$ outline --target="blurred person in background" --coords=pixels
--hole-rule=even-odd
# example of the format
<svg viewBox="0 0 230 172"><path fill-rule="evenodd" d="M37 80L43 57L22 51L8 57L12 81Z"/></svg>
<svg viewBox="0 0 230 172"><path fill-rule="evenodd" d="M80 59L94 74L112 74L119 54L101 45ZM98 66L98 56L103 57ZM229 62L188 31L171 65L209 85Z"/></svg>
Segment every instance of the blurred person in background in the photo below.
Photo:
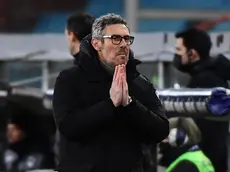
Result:
<svg viewBox="0 0 230 172"><path fill-rule="evenodd" d="M75 59L75 63L77 63L78 59L78 54L80 47L80 43L82 39L86 36L91 33L92 27L92 25L95 19L96 18L87 13L79 12L80 13L75 13L69 16L68 20L67 18L66 30L65 28L65 33L67 40L69 50L71 54Z"/></svg>
<svg viewBox="0 0 230 172"><path fill-rule="evenodd" d="M65 34L67 41L68 46L70 53L74 58L74 62L76 66L78 62L78 55L80 48L80 43L83 38L89 34L91 34L92 26L93 23L95 19L95 17L87 13L80 12L76 12L69 16L69 17L67 20L67 22L65 30ZM60 134L58 130L56 133L54 149L56 159L56 163L58 163L59 150L60 140Z"/></svg>
<svg viewBox="0 0 230 172"><path fill-rule="evenodd" d="M214 168L210 160L209 159L203 152L199 147L198 144L200 142L201 138L202 137L199 129L195 123L191 118L182 118L178 117L176 118L171 118L169 119L170 125L170 132L168 138L163 141L160 145L160 153L163 153L162 160L161 158L159 164L167 167L166 172L215 172ZM183 151L177 152L177 156L172 157L170 160L169 156L170 157L172 152L170 150L173 148L179 148Z"/></svg>
<svg viewBox="0 0 230 172"><path fill-rule="evenodd" d="M24 110L22 111L16 111L11 112L10 117L7 123L6 130L7 142L6 147L1 157L1 169L5 172L24 172L28 170L39 169L50 169L54 168L54 159L49 142L49 140L44 133L40 131L39 126L40 124L38 119L32 114Z"/></svg>
<svg viewBox="0 0 230 172"><path fill-rule="evenodd" d="M218 55L215 59L210 57L210 50L212 45L211 40L208 34L204 31L197 29L193 28L176 34L176 53L173 62L175 67L181 72L189 74L191 78L187 87L190 88L206 88L221 87L228 88L228 80L230 80L230 62L227 58L222 55ZM196 123L201 131L202 135L202 139L199 145L203 152L209 157L213 164L215 168L216 172L227 172L227 142L229 127L229 121L224 122L208 120L203 118L201 119L194 119Z"/></svg>
<svg viewBox="0 0 230 172"><path fill-rule="evenodd" d="M160 142L168 135L169 129L169 124L160 101L156 95L155 90L150 82L136 70L137 63L130 51L130 46L135 38L131 36L126 22L121 16L113 14L107 14L96 19L92 28L92 35L89 35L81 41L78 64L68 69L63 70L59 75L56 81L53 100L54 117L61 136L61 140L65 144L61 147L60 156L60 160L57 169L60 172L67 172L71 171L84 172L126 172L130 171L135 172L143 171L143 163L142 144L155 144Z"/></svg>

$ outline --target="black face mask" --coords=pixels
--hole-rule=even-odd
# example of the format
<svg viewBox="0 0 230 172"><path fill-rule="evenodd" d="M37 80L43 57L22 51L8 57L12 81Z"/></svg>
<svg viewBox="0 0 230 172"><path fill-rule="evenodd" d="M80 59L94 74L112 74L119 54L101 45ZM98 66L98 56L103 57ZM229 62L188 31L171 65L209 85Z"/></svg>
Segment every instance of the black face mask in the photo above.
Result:
<svg viewBox="0 0 230 172"><path fill-rule="evenodd" d="M182 64L182 56L177 54L174 54L173 63L173 64L179 71L183 72L188 73L192 70L193 66L193 64L189 62L186 64Z"/></svg>

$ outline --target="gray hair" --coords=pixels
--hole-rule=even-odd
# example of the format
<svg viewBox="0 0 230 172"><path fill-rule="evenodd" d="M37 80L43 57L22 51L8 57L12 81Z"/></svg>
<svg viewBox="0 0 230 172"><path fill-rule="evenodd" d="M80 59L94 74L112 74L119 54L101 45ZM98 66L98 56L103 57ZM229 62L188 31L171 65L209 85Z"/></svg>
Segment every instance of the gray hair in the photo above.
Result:
<svg viewBox="0 0 230 172"><path fill-rule="evenodd" d="M92 28L92 38L97 39L101 39L104 33L103 33L106 26L112 25L115 24L124 24L129 29L127 25L127 24L126 20L119 15L113 13L109 13L109 14L101 16L94 21Z"/></svg>
<svg viewBox="0 0 230 172"><path fill-rule="evenodd" d="M181 122L180 126L181 125L180 127L187 133L189 140L188 142L191 144L198 144L201 140L201 133L198 127L192 118L182 117L178 118L180 117L174 117L176 118L171 118L169 119L170 125L170 129L175 128L179 127L178 126L178 122L180 118Z"/></svg>

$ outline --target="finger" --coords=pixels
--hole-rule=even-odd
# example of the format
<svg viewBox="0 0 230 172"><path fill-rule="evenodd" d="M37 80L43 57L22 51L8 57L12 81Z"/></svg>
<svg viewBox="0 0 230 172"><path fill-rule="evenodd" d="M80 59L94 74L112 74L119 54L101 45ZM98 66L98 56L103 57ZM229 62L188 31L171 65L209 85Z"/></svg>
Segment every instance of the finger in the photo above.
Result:
<svg viewBox="0 0 230 172"><path fill-rule="evenodd" d="M125 82L127 78L126 70L126 66L124 64L123 69L125 78Z"/></svg>
<svg viewBox="0 0 230 172"><path fill-rule="evenodd" d="M121 65L122 77L122 82L124 80L126 83L126 76L125 69L125 65Z"/></svg>
<svg viewBox="0 0 230 172"><path fill-rule="evenodd" d="M120 65L119 64L120 74L123 74L123 67L124 66Z"/></svg>
<svg viewBox="0 0 230 172"><path fill-rule="evenodd" d="M118 68L118 66L116 66L115 69L113 76L113 82L114 82L117 76Z"/></svg>
<svg viewBox="0 0 230 172"><path fill-rule="evenodd" d="M117 84L118 88L118 89L122 90L122 82L123 84L122 78L122 74L120 74L118 78L118 86Z"/></svg>
<svg viewBox="0 0 230 172"><path fill-rule="evenodd" d="M124 65L124 71L126 75L126 65Z"/></svg>
<svg viewBox="0 0 230 172"><path fill-rule="evenodd" d="M120 64L119 66L118 64L117 69L116 77L120 77L119 76L121 73L120 68Z"/></svg>
<svg viewBox="0 0 230 172"><path fill-rule="evenodd" d="M122 66L122 71L123 75L125 72L125 68L124 67L126 66L122 65L121 68Z"/></svg>
<svg viewBox="0 0 230 172"><path fill-rule="evenodd" d="M123 90L126 94L128 91L128 85L126 80L126 76L124 74L123 77L123 83L122 81L123 85Z"/></svg>
<svg viewBox="0 0 230 172"><path fill-rule="evenodd" d="M122 73L122 79L121 77L122 81L122 85L123 93L124 95L124 91L126 90L126 82L125 77Z"/></svg>
<svg viewBox="0 0 230 172"><path fill-rule="evenodd" d="M123 103L126 104L128 100L128 89L126 79L125 81L125 77L123 74L122 78L123 82L122 80L122 95Z"/></svg>
<svg viewBox="0 0 230 172"><path fill-rule="evenodd" d="M119 79L119 84L117 81L117 85L122 89L123 77L124 73L123 75L123 69L122 65L119 65L118 68L117 76Z"/></svg>
<svg viewBox="0 0 230 172"><path fill-rule="evenodd" d="M119 70L118 76L119 74L119 78L120 76L122 81L123 69L122 65L119 65L119 69L118 72Z"/></svg>
<svg viewBox="0 0 230 172"><path fill-rule="evenodd" d="M117 84L118 86L118 81L121 76L121 68L119 64L117 67L117 71L115 79L115 81Z"/></svg>

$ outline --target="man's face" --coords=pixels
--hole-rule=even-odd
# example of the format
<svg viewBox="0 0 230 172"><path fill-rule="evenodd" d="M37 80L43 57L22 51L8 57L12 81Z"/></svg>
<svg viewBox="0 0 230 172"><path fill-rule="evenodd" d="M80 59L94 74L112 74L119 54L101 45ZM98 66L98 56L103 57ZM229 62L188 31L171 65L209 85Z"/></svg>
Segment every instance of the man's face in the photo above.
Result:
<svg viewBox="0 0 230 172"><path fill-rule="evenodd" d="M78 40L73 32L69 32L66 28L65 30L65 34L67 41L68 47L71 54L72 55L74 55L79 52L80 46L80 41Z"/></svg>
<svg viewBox="0 0 230 172"><path fill-rule="evenodd" d="M181 38L177 38L176 41L176 54L181 56L181 60L182 64L187 64L188 62L188 58L187 49L184 45L183 43L183 39Z"/></svg>
<svg viewBox="0 0 230 172"><path fill-rule="evenodd" d="M100 59L105 62L111 66L116 66L120 64L124 64L126 65L128 61L130 46L129 40L125 40L124 38L120 39L122 41L119 41L119 38L125 36L129 39L130 34L128 28L123 24L113 24L115 25L110 25L105 27L104 32L104 36L107 36L107 38L106 38L104 37L102 41L100 40L99 39L98 45L98 49L97 49L99 56ZM109 38L108 37L112 36L113 37Z"/></svg>
<svg viewBox="0 0 230 172"><path fill-rule="evenodd" d="M23 130L20 129L17 125L13 124L8 124L7 127L7 131L6 135L7 133L7 138L8 142L12 144L15 143L16 143L22 140L25 136L25 135L23 131Z"/></svg>

